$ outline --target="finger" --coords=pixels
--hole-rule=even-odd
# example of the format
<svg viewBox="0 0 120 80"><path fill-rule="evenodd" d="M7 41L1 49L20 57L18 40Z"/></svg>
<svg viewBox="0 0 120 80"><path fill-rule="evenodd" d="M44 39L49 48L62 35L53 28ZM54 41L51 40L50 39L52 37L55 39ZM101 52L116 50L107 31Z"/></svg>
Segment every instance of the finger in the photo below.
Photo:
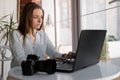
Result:
<svg viewBox="0 0 120 80"><path fill-rule="evenodd" d="M69 53L68 57L71 59L73 54L74 53L70 52Z"/></svg>
<svg viewBox="0 0 120 80"><path fill-rule="evenodd" d="M56 61L61 61L65 60L65 58L59 57L55 58Z"/></svg>
<svg viewBox="0 0 120 80"><path fill-rule="evenodd" d="M75 57L75 54L73 52L69 52L68 56L70 59Z"/></svg>

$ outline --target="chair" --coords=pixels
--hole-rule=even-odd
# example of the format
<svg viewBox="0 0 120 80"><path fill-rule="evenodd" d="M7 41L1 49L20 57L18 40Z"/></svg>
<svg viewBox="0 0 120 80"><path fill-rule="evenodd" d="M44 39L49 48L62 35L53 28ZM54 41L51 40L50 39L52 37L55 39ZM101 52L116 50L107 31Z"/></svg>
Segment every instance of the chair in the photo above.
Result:
<svg viewBox="0 0 120 80"><path fill-rule="evenodd" d="M13 55L9 55L11 54L10 50L9 46L1 46L0 44L0 55L1 67L1 71L0 80L2 80L4 76L3 73L4 75L4 61L9 61L13 58L11 56ZM10 54L8 54L9 52Z"/></svg>

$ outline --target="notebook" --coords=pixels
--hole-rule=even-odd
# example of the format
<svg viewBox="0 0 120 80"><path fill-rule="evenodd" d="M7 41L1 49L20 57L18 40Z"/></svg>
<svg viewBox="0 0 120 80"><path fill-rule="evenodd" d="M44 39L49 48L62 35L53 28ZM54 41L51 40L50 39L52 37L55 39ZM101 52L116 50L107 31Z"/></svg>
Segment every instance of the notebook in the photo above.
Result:
<svg viewBox="0 0 120 80"><path fill-rule="evenodd" d="M80 34L80 37L79 37L77 49L75 54L76 54L74 59L62 62L58 63L60 62L57 63L57 69L55 70L62 72L71 72L79 70L87 67L98 63L99 62L102 50L102 49L104 42L106 34L106 30L82 30Z"/></svg>

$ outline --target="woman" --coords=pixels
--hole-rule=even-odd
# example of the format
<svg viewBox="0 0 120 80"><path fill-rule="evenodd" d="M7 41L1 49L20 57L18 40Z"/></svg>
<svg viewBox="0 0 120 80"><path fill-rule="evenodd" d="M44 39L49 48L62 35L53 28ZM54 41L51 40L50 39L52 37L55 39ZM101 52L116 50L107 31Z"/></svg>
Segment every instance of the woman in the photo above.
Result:
<svg viewBox="0 0 120 80"><path fill-rule="evenodd" d="M11 63L11 67L20 66L22 61L25 60L28 54L37 54L35 55L40 56L40 60L44 60L47 54L48 57L49 55L49 57L54 59L55 58L57 60L65 58L71 58L73 54L74 53L69 52L69 54L63 54L63 55L56 51L48 37L45 32L44 32L40 29L43 27L44 13L43 9L38 5L34 3L31 2L26 4L23 10L23 12L21 16L20 21L18 28L18 29L15 30L11 33L10 38L10 46L13 57L13 59Z"/></svg>

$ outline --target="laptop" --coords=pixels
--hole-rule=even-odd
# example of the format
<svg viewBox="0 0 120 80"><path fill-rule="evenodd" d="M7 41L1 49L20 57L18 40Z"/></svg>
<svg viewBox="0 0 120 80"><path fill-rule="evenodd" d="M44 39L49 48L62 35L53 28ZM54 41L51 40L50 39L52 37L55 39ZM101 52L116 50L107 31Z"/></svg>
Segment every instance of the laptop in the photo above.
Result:
<svg viewBox="0 0 120 80"><path fill-rule="evenodd" d="M71 72L79 70L87 67L98 63L99 62L102 50L102 49L104 42L106 34L106 30L82 30L80 34L80 37L79 37L77 49L75 54L76 54L74 59L62 62L58 63L60 62L57 63L57 68L56 70L60 72Z"/></svg>

